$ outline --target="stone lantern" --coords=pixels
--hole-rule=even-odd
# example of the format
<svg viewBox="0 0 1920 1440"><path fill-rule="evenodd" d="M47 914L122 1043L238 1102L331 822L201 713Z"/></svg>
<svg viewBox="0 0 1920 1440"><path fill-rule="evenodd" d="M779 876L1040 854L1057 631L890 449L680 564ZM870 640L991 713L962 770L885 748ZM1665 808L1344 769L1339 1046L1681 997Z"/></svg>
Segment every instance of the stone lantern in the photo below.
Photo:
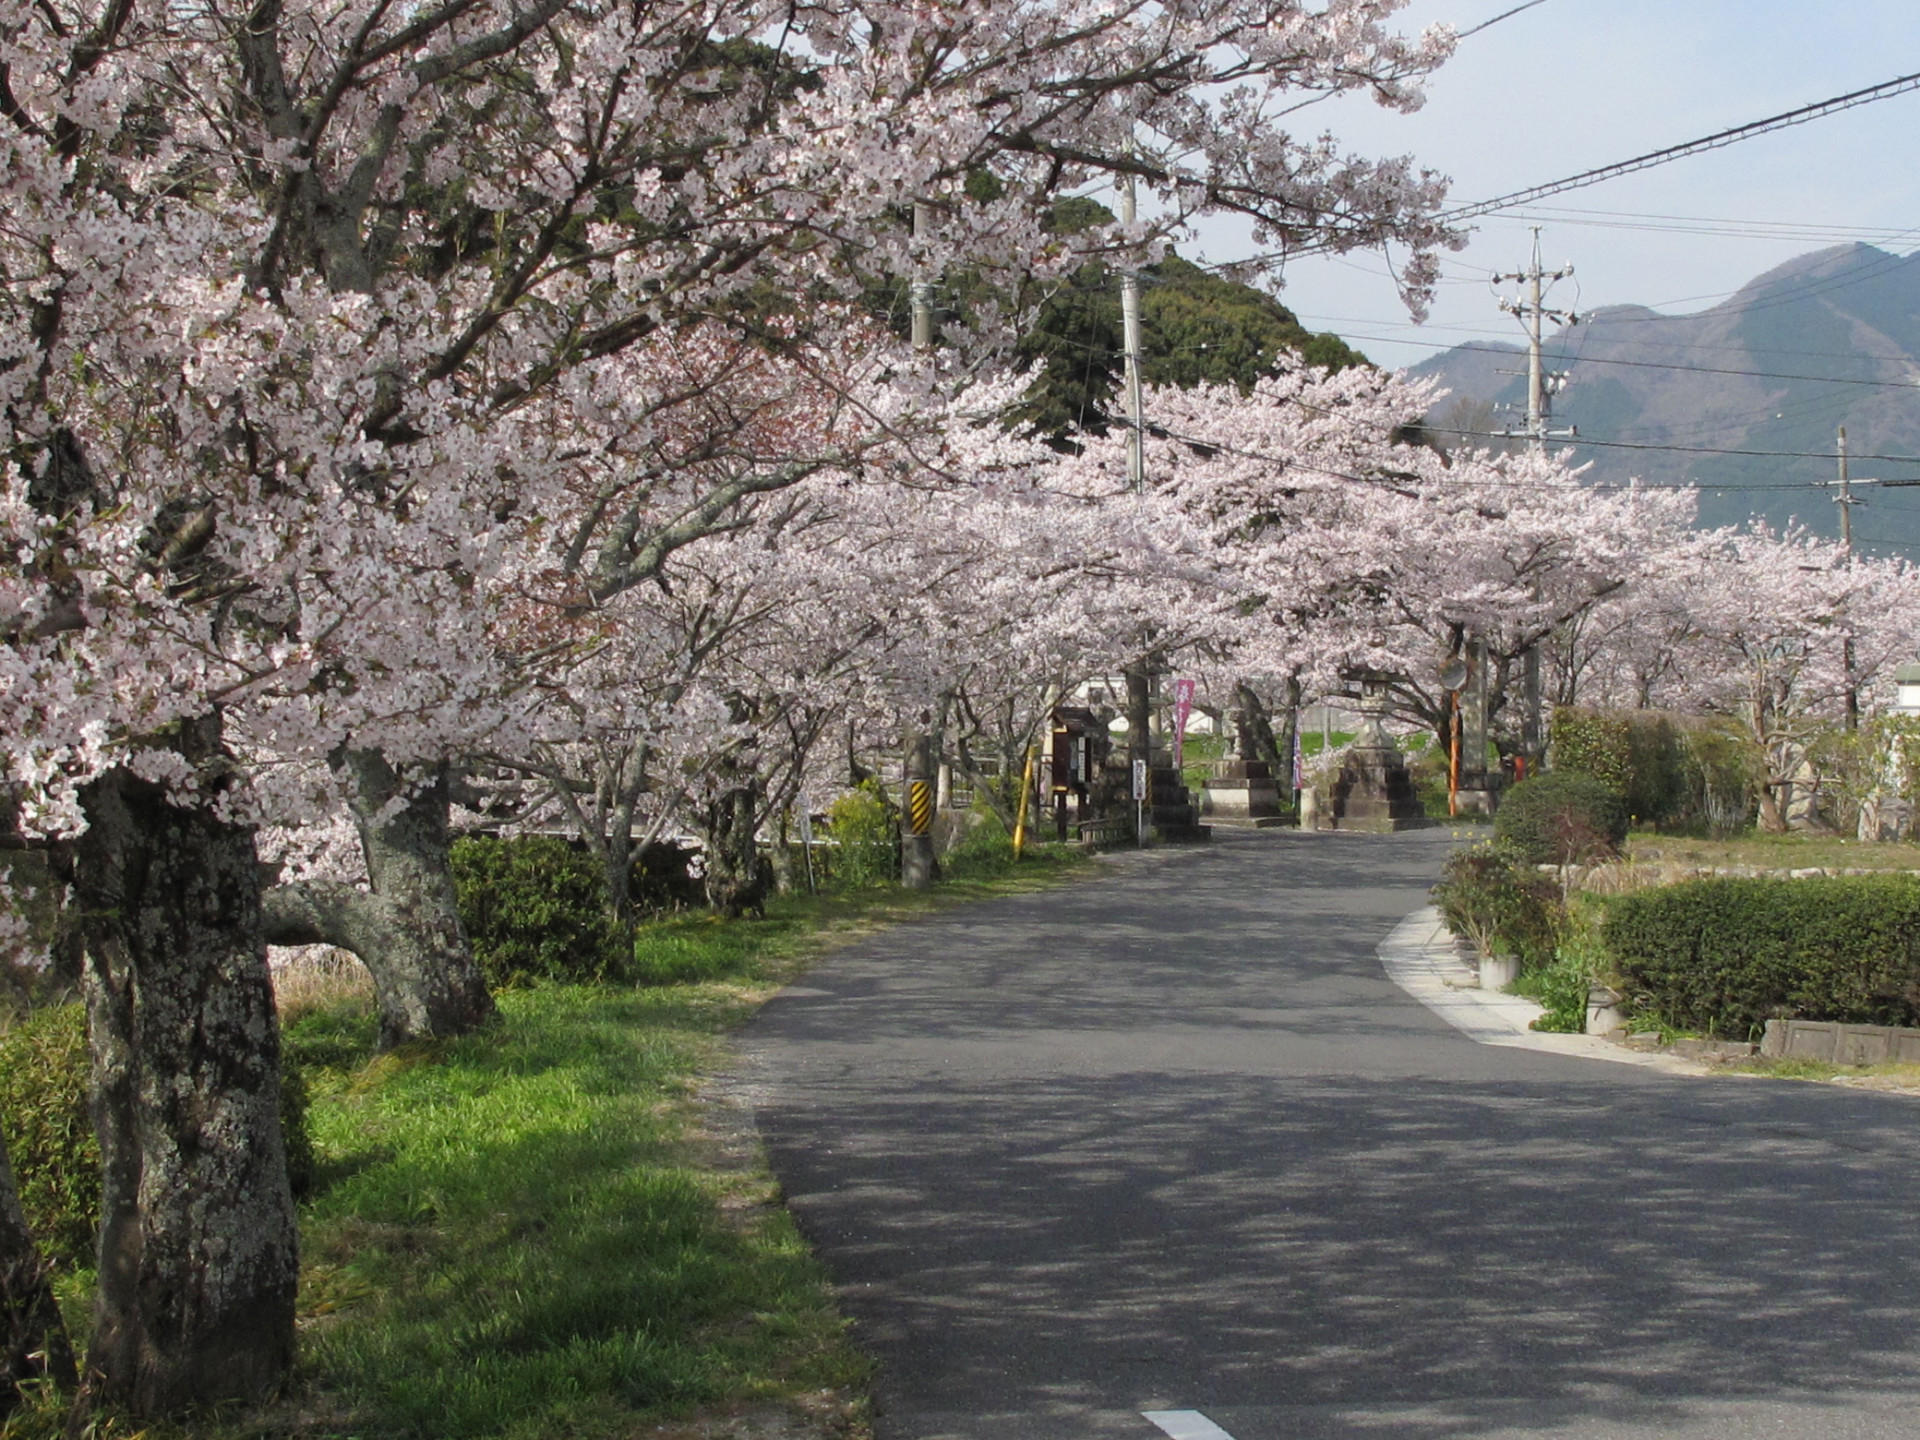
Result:
<svg viewBox="0 0 1920 1440"><path fill-rule="evenodd" d="M1413 787L1404 756L1384 726L1391 677L1378 671L1358 671L1345 677L1359 685L1360 730L1346 755L1332 792L1332 816L1335 829L1383 833L1420 827L1429 823Z"/></svg>

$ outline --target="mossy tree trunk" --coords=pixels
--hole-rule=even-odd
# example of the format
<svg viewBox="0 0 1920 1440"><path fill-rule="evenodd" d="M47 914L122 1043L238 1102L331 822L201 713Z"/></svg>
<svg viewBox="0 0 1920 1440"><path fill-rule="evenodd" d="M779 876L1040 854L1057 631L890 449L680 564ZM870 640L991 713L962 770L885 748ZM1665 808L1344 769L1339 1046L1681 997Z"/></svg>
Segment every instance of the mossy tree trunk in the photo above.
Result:
<svg viewBox="0 0 1920 1440"><path fill-rule="evenodd" d="M352 806L370 881L369 891L337 882L313 881L272 887L264 898L265 938L271 944L332 944L359 956L373 977L380 1016L380 1045L385 1050L417 1040L449 1038L474 1030L493 1014L493 1003L458 915L450 858L451 833L448 766L437 766L424 781L409 781L376 751L353 751L338 762L353 785Z"/></svg>
<svg viewBox="0 0 1920 1440"><path fill-rule="evenodd" d="M281 1383L293 1361L297 1241L281 1131L279 1037L261 927L259 869L252 831L218 820L207 805L175 806L158 786L116 768L87 785L80 795L89 827L76 846L75 890L86 938L84 981L92 1055L92 1109L101 1147L103 1184L95 1336L87 1359L86 1394L146 1417L222 1400L260 1398ZM183 738L210 798L218 796L217 724Z"/></svg>

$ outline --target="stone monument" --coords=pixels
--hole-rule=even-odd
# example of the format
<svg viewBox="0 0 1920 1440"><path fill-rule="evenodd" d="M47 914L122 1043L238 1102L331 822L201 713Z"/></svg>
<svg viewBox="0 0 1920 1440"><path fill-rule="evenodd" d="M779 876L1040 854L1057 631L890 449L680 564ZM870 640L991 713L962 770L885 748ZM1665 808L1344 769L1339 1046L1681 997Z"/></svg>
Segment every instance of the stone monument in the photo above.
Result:
<svg viewBox="0 0 1920 1440"><path fill-rule="evenodd" d="M1209 822L1231 826L1265 828L1286 824L1279 788L1270 765L1247 754L1248 744L1245 733L1236 736L1235 754L1213 764L1202 788L1201 816Z"/></svg>
<svg viewBox="0 0 1920 1440"><path fill-rule="evenodd" d="M1405 758L1383 724L1386 707L1386 677L1371 673L1361 676L1361 730L1349 748L1333 786L1331 808L1333 829L1382 833L1421 827L1429 823L1411 782Z"/></svg>

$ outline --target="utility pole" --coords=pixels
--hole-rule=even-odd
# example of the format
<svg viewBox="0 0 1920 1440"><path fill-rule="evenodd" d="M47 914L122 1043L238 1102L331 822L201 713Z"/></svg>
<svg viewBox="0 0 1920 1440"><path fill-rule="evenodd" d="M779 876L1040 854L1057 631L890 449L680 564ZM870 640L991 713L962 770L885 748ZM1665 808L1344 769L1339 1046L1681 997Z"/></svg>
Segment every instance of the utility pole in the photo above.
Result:
<svg viewBox="0 0 1920 1440"><path fill-rule="evenodd" d="M1839 506L1842 541L1849 561L1853 554L1853 542L1851 512L1854 502L1851 494L1846 427L1839 426L1837 439L1838 479L1836 502ZM1853 638L1850 631L1843 636L1843 671L1845 687L1845 726L1848 731L1857 731L1859 724L1859 696L1854 677L1856 661Z"/></svg>
<svg viewBox="0 0 1920 1440"><path fill-rule="evenodd" d="M1136 271L1127 270L1121 276L1124 374L1128 409L1127 477L1129 490L1137 494L1145 489L1144 444L1144 411L1141 376L1142 358L1139 279ZM1127 716L1127 751L1129 776L1137 775L1143 762L1148 773L1147 796L1136 808L1137 841L1143 844L1152 816L1151 687L1152 679L1150 661L1131 666L1125 673ZM1123 181L1120 198L1122 223L1130 228L1137 220L1136 179L1129 174Z"/></svg>
<svg viewBox="0 0 1920 1440"><path fill-rule="evenodd" d="M1526 285L1525 299L1500 299L1499 308L1518 317L1528 337L1528 402L1525 434L1531 451L1543 454L1549 437L1574 437L1576 430L1550 430L1551 398L1565 387L1567 372L1546 372L1543 360L1543 322L1549 319L1569 327L1581 319L1574 312L1549 309L1545 302L1547 287L1574 274L1571 264L1553 272L1545 272L1541 261L1540 226L1533 227L1533 252L1530 266L1523 272L1495 275L1492 282ZM1523 662L1524 690L1522 748L1527 769L1536 766L1544 752L1540 660L1537 643L1526 650Z"/></svg>
<svg viewBox="0 0 1920 1440"><path fill-rule="evenodd" d="M1127 459L1129 488L1137 493L1144 488L1144 417L1141 373L1142 365L1142 347L1140 313L1140 286L1137 272L1128 270L1121 277L1121 301L1123 328L1124 379L1127 395L1129 429ZM1131 227L1138 217L1135 178L1130 175L1125 179L1121 197L1121 218L1124 225Z"/></svg>
<svg viewBox="0 0 1920 1440"><path fill-rule="evenodd" d="M1838 464L1838 490L1836 502L1840 508L1840 521L1842 542L1850 558L1853 552L1851 510L1855 502L1851 495L1846 429L1844 425L1839 427L1837 448Z"/></svg>
<svg viewBox="0 0 1920 1440"><path fill-rule="evenodd" d="M936 862L932 825L936 786L932 738L928 730L932 715L923 712L918 724L908 724L903 737L903 794L901 850L901 876L904 889L925 890L932 886ZM919 265L910 286L912 344L916 350L930 350L933 343L933 285ZM931 226L930 206L916 202L913 213L914 233L922 239L928 236Z"/></svg>

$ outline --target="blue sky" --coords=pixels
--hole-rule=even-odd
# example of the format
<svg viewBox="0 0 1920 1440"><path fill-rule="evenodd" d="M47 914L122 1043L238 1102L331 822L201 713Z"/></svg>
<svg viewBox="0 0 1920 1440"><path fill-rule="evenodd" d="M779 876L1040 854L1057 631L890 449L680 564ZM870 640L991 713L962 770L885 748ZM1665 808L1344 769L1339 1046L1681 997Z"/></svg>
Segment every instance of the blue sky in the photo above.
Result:
<svg viewBox="0 0 1920 1440"><path fill-rule="evenodd" d="M1544 0L1540 5L1463 41L1456 57L1433 78L1424 110L1402 117L1352 96L1316 105L1292 119L1331 131L1349 150L1374 155L1408 153L1452 178L1454 199L1472 202L1589 169L1920 70L1920 5L1913 0L1831 0L1824 6L1775 0ZM1822 246L1859 238L1903 254L1920 247L1920 91L1551 199L1545 205L1609 213L1547 218L1542 258L1578 272L1553 297L1568 306L1638 303L1678 312L1699 310L1767 268ZM1405 365L1464 340L1519 335L1516 323L1496 310L1487 273L1518 269L1528 256L1530 222L1505 216L1481 219L1469 248L1444 260L1445 278L1428 325L1412 329L1379 254L1300 262L1287 273L1281 296L1312 328L1335 330L1382 363ZM1511 7L1519 0L1417 0L1401 14L1404 29L1444 20L1462 31ZM1182 249L1198 258L1229 260L1249 249L1242 233L1221 225ZM1695 217L1749 223L1699 235L1698 226L1649 216Z"/></svg>

